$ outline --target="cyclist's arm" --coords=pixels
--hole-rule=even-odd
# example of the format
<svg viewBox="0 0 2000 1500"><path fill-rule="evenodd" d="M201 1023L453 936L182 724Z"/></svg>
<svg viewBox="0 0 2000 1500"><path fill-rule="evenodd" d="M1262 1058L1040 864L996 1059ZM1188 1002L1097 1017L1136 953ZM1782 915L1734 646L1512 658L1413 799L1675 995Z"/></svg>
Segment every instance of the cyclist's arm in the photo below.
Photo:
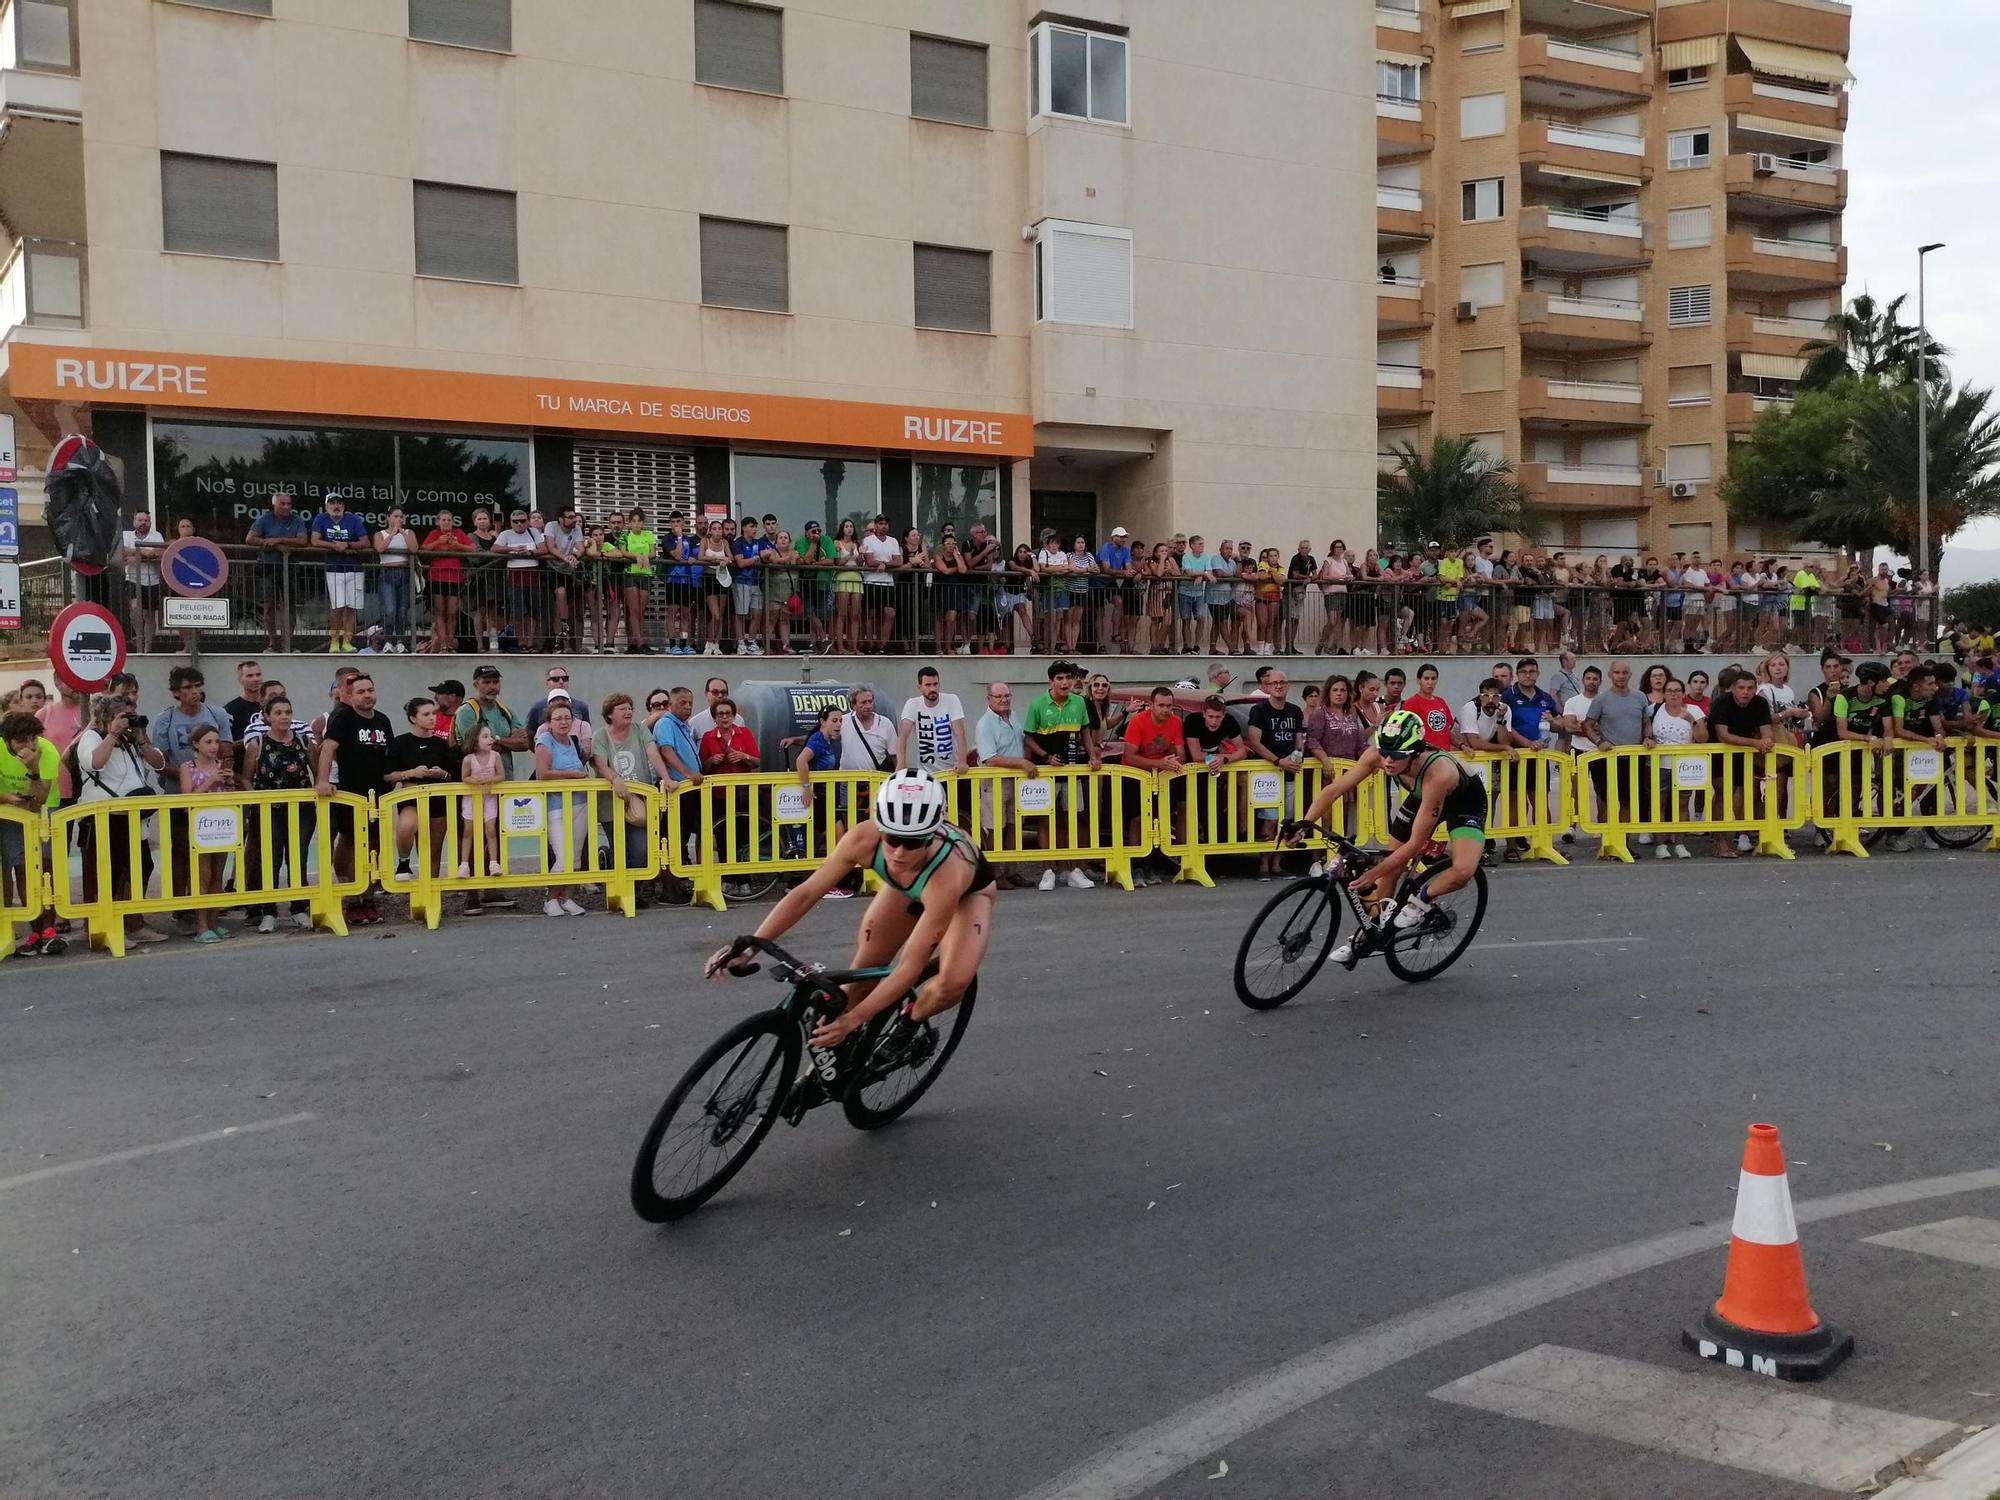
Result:
<svg viewBox="0 0 2000 1500"><path fill-rule="evenodd" d="M817 870L779 900L753 934L760 939L775 940L788 931L830 891L851 873L864 867L873 855L879 836L873 821L859 822L843 836Z"/></svg>
<svg viewBox="0 0 2000 1500"><path fill-rule="evenodd" d="M1323 787L1304 813L1301 822L1318 823L1337 802L1351 793L1382 765L1381 757L1372 745L1365 748L1354 766Z"/></svg>

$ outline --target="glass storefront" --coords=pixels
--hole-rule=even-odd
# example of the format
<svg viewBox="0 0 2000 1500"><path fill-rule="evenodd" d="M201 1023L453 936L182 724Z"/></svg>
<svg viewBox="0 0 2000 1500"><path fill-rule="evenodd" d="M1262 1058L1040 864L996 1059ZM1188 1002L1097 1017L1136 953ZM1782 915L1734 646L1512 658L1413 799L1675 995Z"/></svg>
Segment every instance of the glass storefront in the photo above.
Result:
<svg viewBox="0 0 2000 1500"><path fill-rule="evenodd" d="M476 506L503 509L528 502L531 444L525 439L397 432L388 429L251 425L158 420L153 424L154 516L167 533L181 517L194 520L197 533L223 540L239 539L276 491L291 492L300 511L316 512L327 498L337 496L377 527L393 504L404 507L414 530L428 523L439 509L453 509L463 526Z"/></svg>
<svg viewBox="0 0 2000 1500"><path fill-rule="evenodd" d="M983 522L994 537L1002 536L999 523L999 470L993 466L922 462L913 465L916 526L921 530L928 544L935 547L942 525L951 524L961 542L969 536L972 524Z"/></svg>
<svg viewBox="0 0 2000 1500"><path fill-rule="evenodd" d="M735 510L738 518L775 514L781 527L799 538L807 520L819 520L827 536L835 536L840 520L854 520L857 532L864 531L881 508L878 465L874 460L849 457L794 456L737 452L733 456Z"/></svg>

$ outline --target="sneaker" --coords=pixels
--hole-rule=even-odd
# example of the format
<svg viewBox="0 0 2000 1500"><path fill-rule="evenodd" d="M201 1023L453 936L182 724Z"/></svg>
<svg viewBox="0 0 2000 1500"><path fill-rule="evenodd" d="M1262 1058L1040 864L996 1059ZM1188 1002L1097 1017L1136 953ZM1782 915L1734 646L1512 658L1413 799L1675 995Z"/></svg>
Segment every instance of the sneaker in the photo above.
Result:
<svg viewBox="0 0 2000 1500"><path fill-rule="evenodd" d="M496 909L513 909L516 905L516 899L504 893L496 893L485 898L484 905L489 908Z"/></svg>
<svg viewBox="0 0 2000 1500"><path fill-rule="evenodd" d="M1643 833L1637 836L1634 842L1643 847L1650 845L1654 842L1652 835Z"/></svg>
<svg viewBox="0 0 2000 1500"><path fill-rule="evenodd" d="M291 918L294 925L297 929L310 931L313 926L313 919L310 911L298 910L291 913Z"/></svg>
<svg viewBox="0 0 2000 1500"><path fill-rule="evenodd" d="M1351 971L1357 965L1359 957L1357 950L1358 937L1351 937L1338 945L1330 955L1330 960Z"/></svg>
<svg viewBox="0 0 2000 1500"><path fill-rule="evenodd" d="M487 872L489 876L497 877L505 875L504 867L497 860L489 862ZM500 905L500 902L496 901L488 904ZM460 875L465 875L463 868Z"/></svg>
<svg viewBox="0 0 2000 1500"><path fill-rule="evenodd" d="M464 909L464 913L469 916L483 914L484 908L477 896L468 896Z"/></svg>
<svg viewBox="0 0 2000 1500"><path fill-rule="evenodd" d="M705 656L719 656L722 654L718 643L709 640L704 646L702 654Z"/></svg>
<svg viewBox="0 0 2000 1500"><path fill-rule="evenodd" d="M1308 877L1316 879L1323 877L1326 873L1326 864L1324 860L1315 859L1308 868Z"/></svg>
<svg viewBox="0 0 2000 1500"><path fill-rule="evenodd" d="M1065 878L1068 885L1074 889L1094 889L1095 883L1080 869L1071 869Z"/></svg>
<svg viewBox="0 0 2000 1500"><path fill-rule="evenodd" d="M1739 834L1735 843L1739 853L1750 853L1755 848L1752 840L1748 834Z"/></svg>
<svg viewBox="0 0 2000 1500"><path fill-rule="evenodd" d="M1433 909L1431 902L1420 896L1414 896L1403 905L1395 917L1395 925L1398 930L1407 931L1420 925Z"/></svg>
<svg viewBox="0 0 2000 1500"><path fill-rule="evenodd" d="M1885 847L1890 851L1900 853L1913 852L1917 846L1913 837L1909 832L1897 832L1891 836Z"/></svg>
<svg viewBox="0 0 2000 1500"><path fill-rule="evenodd" d="M1690 851L1684 843L1677 843L1673 847L1675 857L1681 859L1691 859Z"/></svg>
<svg viewBox="0 0 2000 1500"><path fill-rule="evenodd" d="M964 656L971 656L971 647L966 644L961 644L956 649L955 655Z"/></svg>
<svg viewBox="0 0 2000 1500"><path fill-rule="evenodd" d="M1673 856L1673 846L1663 842L1655 846L1655 860L1672 860Z"/></svg>
<svg viewBox="0 0 2000 1500"><path fill-rule="evenodd" d="M407 862L399 862L392 876L393 881L397 883L407 883L413 880L413 875Z"/></svg>
<svg viewBox="0 0 2000 1500"><path fill-rule="evenodd" d="M580 917L585 915L585 909L572 899L566 898L560 902L561 911L564 915L572 917Z"/></svg>
<svg viewBox="0 0 2000 1500"><path fill-rule="evenodd" d="M68 950L68 941L51 926L42 933L36 949L40 956L59 956Z"/></svg>
<svg viewBox="0 0 2000 1500"><path fill-rule="evenodd" d="M275 932L277 925L275 914L266 914L259 919L257 930L260 934L268 935Z"/></svg>
<svg viewBox="0 0 2000 1500"><path fill-rule="evenodd" d="M127 946L156 944L168 941L167 935L151 928L142 926L126 933L125 939Z"/></svg>
<svg viewBox="0 0 2000 1500"><path fill-rule="evenodd" d="M1045 892L1052 892L1056 889L1057 876L1053 868L1044 871L1038 883L1038 890Z"/></svg>
<svg viewBox="0 0 2000 1500"><path fill-rule="evenodd" d="M470 865L462 863L457 869L456 874L456 878L462 880L471 879L471 874Z"/></svg>
<svg viewBox="0 0 2000 1500"><path fill-rule="evenodd" d="M556 899L550 899L545 902L543 909L545 915L549 917L561 917L565 914L562 906Z"/></svg>
<svg viewBox="0 0 2000 1500"><path fill-rule="evenodd" d="M40 939L36 933L30 931L26 938L19 943L15 950L15 956L21 958L33 957L38 955Z"/></svg>
<svg viewBox="0 0 2000 1500"><path fill-rule="evenodd" d="M836 886L827 891L821 900L847 900L852 898L853 892L839 886Z"/></svg>

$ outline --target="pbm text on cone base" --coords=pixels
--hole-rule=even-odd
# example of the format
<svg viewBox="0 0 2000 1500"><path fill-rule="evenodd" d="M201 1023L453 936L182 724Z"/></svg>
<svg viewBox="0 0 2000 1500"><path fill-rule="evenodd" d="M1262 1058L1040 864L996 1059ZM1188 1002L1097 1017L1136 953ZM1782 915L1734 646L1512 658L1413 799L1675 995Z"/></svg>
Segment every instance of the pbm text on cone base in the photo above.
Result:
<svg viewBox="0 0 2000 1500"><path fill-rule="evenodd" d="M1682 1334L1684 1346L1697 1356L1765 1376L1797 1382L1813 1382L1824 1378L1854 1351L1853 1335L1826 1323L1800 1335L1763 1333L1736 1326L1721 1318L1710 1308Z"/></svg>

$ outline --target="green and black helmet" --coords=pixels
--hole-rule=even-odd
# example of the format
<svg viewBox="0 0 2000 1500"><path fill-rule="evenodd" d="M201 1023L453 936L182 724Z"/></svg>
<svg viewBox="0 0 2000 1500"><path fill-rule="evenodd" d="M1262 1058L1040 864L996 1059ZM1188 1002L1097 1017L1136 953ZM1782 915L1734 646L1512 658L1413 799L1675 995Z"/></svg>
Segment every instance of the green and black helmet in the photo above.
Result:
<svg viewBox="0 0 2000 1500"><path fill-rule="evenodd" d="M1424 723L1414 711L1399 709L1392 712L1383 720L1374 737L1375 748L1386 758L1403 759L1415 754L1425 742Z"/></svg>

